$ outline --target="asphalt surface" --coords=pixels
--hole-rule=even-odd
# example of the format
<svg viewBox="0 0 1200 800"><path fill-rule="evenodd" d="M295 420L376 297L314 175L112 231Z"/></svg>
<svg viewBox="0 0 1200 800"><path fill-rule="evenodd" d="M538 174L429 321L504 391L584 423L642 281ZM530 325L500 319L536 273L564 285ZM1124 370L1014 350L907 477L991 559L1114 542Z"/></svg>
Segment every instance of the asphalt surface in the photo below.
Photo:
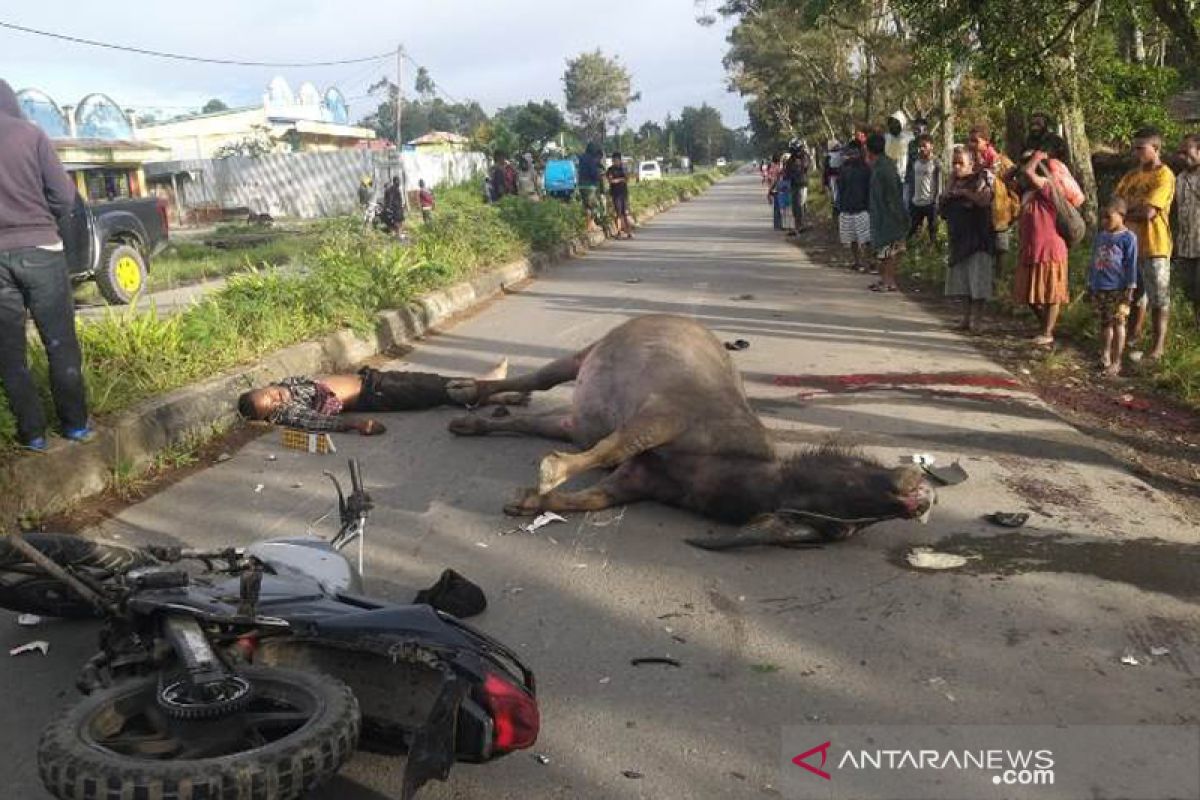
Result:
<svg viewBox="0 0 1200 800"><path fill-rule="evenodd" d="M239 543L301 531L330 505L321 469L344 469L344 456L359 457L377 505L369 532L367 583L372 593L401 600L451 566L484 586L491 604L477 624L519 650L538 673L543 726L535 751L549 758L544 765L525 752L482 767L461 766L422 798L750 798L778 794L783 726L880 723L1196 723L1200 659L1197 529L1170 499L1132 476L1033 398L1010 390L914 388L800 396L804 389L777 385L778 376L937 371L1003 377L1002 370L903 296L867 293L864 278L816 262L773 231L757 177L737 176L652 221L632 242L613 243L559 269L422 343L399 367L469 374L485 370L504 354L521 371L584 346L630 316L657 311L696 316L724 339L746 339L751 347L734 355L754 404L787 450L835 440L859 445L889 464L913 453L932 453L942 465L959 459L971 478L943 490L929 525L891 521L825 550L710 553L687 547L682 539L722 528L694 516L650 503L571 518L532 534L496 535L513 524L499 512L516 488L534 484L537 461L553 444L518 438L456 439L444 431L454 409L391 416L382 438L338 437L338 456L316 457L283 450L271 435L121 514L100 533L130 541L171 539L196 545ZM0 645L6 648L35 637L51 641L50 656L0 657L0 751L9 797L40 798L35 766L36 734L58 705L72 698L71 680L91 646L80 624L20 628L0 617ZM400 761L361 753L319 798L397 798ZM923 545L970 555L966 568L919 572L903 560L910 548ZM988 524L981 515L997 511L1031 511L1029 525L1015 533ZM682 667L629 665L638 656L672 656ZM535 410L567 401L567 386L535 399ZM1137 654L1139 667L1122 665L1125 653Z"/></svg>

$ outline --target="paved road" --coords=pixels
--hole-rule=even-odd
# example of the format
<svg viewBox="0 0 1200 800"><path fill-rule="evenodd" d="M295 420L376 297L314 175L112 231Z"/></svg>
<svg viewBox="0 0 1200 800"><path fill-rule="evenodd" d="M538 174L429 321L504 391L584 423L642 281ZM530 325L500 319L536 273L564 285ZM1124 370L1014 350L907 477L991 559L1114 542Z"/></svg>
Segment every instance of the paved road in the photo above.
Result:
<svg viewBox="0 0 1200 800"><path fill-rule="evenodd" d="M381 595L400 599L450 565L484 585L492 605L478 623L521 651L539 674L544 724L537 750L551 759L543 766L524 753L483 768L459 767L429 798L717 798L769 796L780 783L781 726L841 723L1115 723L1196 721L1200 663L1196 529L1169 499L1123 471L1090 442L1026 395L965 398L926 389L809 396L774 384L778 375L935 371L996 375L1001 370L911 301L864 292L864 279L816 263L772 232L756 177L736 177L653 221L637 238L587 255L424 343L408 357L408 367L467 373L483 370L503 353L521 370L576 349L633 315L654 311L694 315L727 339L745 338L752 347L735 355L755 405L786 447L802 447L835 435L891 462L916 451L963 462L971 480L943 491L931 524L887 523L850 542L818 551L701 552L681 540L720 527L652 503L572 519L529 536L496 536L511 523L498 512L516 487L530 483L547 443L515 439L454 439L444 432L453 410L395 416L381 439L340 438L341 454L361 457L375 501L368 582ZM153 530L192 544L242 542L298 530L328 506L319 471L342 462L281 451L273 437L263 437L232 458L125 512L104 533L137 541ZM53 643L49 658L0 659L0 750L12 796L39 797L32 763L36 736L88 647L78 626L51 625L37 632ZM360 754L321 798L397 797L395 761ZM900 565L908 547L957 547L976 556L965 571L921 573ZM1030 524L1014 537L979 520L994 510L1032 510ZM630 657L673 655L683 668L630 667ZM0 637L5 648L31 635L3 618ZM562 389L535 401L541 407L566 400ZM1137 652L1142 666L1121 666L1125 651ZM1150 646L1168 647L1169 656L1148 657Z"/></svg>

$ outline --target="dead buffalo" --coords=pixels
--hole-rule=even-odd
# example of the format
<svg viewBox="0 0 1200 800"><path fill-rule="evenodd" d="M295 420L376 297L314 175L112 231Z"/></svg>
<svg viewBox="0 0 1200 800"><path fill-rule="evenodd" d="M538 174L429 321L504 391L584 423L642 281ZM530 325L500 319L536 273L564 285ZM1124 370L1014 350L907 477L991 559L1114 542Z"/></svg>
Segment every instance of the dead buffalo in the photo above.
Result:
<svg viewBox="0 0 1200 800"><path fill-rule="evenodd" d="M688 541L714 550L753 544L804 546L844 536L868 524L890 518L913 518L927 513L934 494L916 468L890 469L851 451L828 447L780 458L767 430L749 406L737 371L722 344L697 321L679 316L653 315L631 319L579 353L550 363L528 375L497 381L463 381L460 391L475 391L477 403L496 393L546 390L565 382L576 381L571 412L499 417L468 415L452 420L450 430L459 436L507 432L541 436L575 443L583 452L552 452L541 461L538 488L523 490L504 510L511 514L531 514L541 511L591 511L649 498L743 527L737 534ZM568 492L555 489L571 477L595 468L615 469L590 489Z"/></svg>

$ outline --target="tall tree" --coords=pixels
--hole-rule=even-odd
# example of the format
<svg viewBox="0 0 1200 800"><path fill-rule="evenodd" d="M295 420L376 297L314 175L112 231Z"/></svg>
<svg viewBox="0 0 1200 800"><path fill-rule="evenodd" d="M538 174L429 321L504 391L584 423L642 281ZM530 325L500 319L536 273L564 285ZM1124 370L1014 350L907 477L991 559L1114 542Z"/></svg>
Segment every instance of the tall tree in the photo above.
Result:
<svg viewBox="0 0 1200 800"><path fill-rule="evenodd" d="M219 99L214 98L207 101L201 109L201 113L206 114L219 112L228 110L228 105Z"/></svg>
<svg viewBox="0 0 1200 800"><path fill-rule="evenodd" d="M632 81L629 71L615 58L609 58L598 49L568 60L563 79L567 111L576 119L582 138L603 141L607 131L620 125L625 118L629 104L640 97L632 91Z"/></svg>
<svg viewBox="0 0 1200 800"><path fill-rule="evenodd" d="M504 123L513 133L520 151L540 152L565 129L566 123L562 112L557 105L547 100L540 103L530 101L524 105L508 106L497 111L493 118Z"/></svg>
<svg viewBox="0 0 1200 800"><path fill-rule="evenodd" d="M422 101L428 102L433 98L436 93L436 86L429 72L425 66L418 67L414 81L414 90Z"/></svg>

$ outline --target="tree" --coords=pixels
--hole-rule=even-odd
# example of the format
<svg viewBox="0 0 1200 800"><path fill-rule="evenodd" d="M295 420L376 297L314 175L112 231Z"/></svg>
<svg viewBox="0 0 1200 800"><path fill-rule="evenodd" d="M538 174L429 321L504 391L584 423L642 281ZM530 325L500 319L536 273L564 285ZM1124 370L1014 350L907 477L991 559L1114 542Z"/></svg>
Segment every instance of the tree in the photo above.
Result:
<svg viewBox="0 0 1200 800"><path fill-rule="evenodd" d="M478 102L448 103L436 97L430 100L403 101L401 141L409 141L432 131L448 131L469 137L482 124L488 120L488 116ZM383 77L367 90L372 95L382 94L384 98L373 112L358 121L361 126L370 128L382 139L397 141L395 105L399 94L395 83Z"/></svg>
<svg viewBox="0 0 1200 800"><path fill-rule="evenodd" d="M632 79L627 69L615 58L608 58L598 48L596 51L584 53L568 61L563 78L567 111L574 117L583 138L602 141L610 127L618 127L626 116L629 104L639 99L639 95L632 92Z"/></svg>
<svg viewBox="0 0 1200 800"><path fill-rule="evenodd" d="M705 103L700 108L686 107L681 111L679 119L675 124L676 142L683 152L694 161L701 163L710 163L720 156L728 154L732 133L724 125L719 111Z"/></svg>
<svg viewBox="0 0 1200 800"><path fill-rule="evenodd" d="M228 105L219 99L214 98L207 101L201 109L201 114L206 114L220 112L228 110Z"/></svg>
<svg viewBox="0 0 1200 800"><path fill-rule="evenodd" d="M515 136L517 147L521 152L540 152L564 130L566 125L562 112L555 103L547 100L540 103L529 102L524 105L505 107L496 112L493 119L503 122Z"/></svg>
<svg viewBox="0 0 1200 800"><path fill-rule="evenodd" d="M436 86L432 79L430 74L426 67L420 66L417 71L414 82L414 90L421 99L426 102L430 101L436 93Z"/></svg>

